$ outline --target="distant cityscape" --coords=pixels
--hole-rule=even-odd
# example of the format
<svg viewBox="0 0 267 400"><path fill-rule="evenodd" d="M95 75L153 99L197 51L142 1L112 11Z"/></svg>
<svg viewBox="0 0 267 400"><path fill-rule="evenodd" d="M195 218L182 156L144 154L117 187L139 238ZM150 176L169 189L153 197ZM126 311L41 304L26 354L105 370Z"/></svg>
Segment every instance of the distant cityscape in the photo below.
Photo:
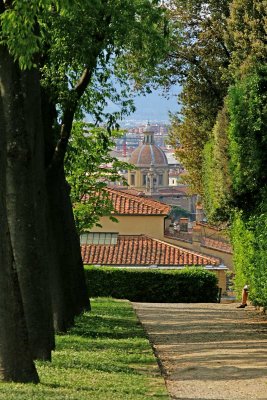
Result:
<svg viewBox="0 0 267 400"><path fill-rule="evenodd" d="M147 121L133 121L135 122L129 120L127 125L124 126L125 134L120 138L116 140L116 144L113 153L118 159L128 159L133 151L142 143L144 135L143 133L147 126ZM176 161L173 154L173 150L168 144L168 136L169 124L160 122L149 122L150 128L154 133L155 144L161 148L166 154L169 164L178 164L177 159Z"/></svg>

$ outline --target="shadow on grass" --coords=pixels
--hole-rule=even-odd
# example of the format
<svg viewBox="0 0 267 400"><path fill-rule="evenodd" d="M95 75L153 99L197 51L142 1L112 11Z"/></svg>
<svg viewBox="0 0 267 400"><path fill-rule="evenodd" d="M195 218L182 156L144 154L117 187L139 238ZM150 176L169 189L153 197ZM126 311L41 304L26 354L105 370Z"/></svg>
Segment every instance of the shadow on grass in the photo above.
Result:
<svg viewBox="0 0 267 400"><path fill-rule="evenodd" d="M93 371L100 371L106 373L118 373L140 375L155 373L154 368L158 372L154 357L142 326L135 316L133 310L129 307L129 303L107 302L99 300L92 302L92 311L84 314L77 318L75 325L66 335L58 335L57 348L58 352L55 356L53 364L55 368L66 368L75 370L80 369L85 369ZM76 355L72 357L68 357L71 352Z"/></svg>
<svg viewBox="0 0 267 400"><path fill-rule="evenodd" d="M140 323L135 320L128 318L119 317L121 318L106 316L83 314L76 323L75 327L70 330L69 335L77 335L82 337L91 338L121 339L140 338L144 338L144 333Z"/></svg>

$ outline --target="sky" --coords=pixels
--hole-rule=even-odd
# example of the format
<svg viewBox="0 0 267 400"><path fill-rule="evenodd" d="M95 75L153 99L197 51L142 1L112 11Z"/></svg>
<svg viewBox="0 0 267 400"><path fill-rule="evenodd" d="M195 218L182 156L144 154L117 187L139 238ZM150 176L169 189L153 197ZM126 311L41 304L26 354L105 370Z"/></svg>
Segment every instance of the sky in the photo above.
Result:
<svg viewBox="0 0 267 400"><path fill-rule="evenodd" d="M175 88L170 91L168 99L161 95L161 91L157 90L148 95L144 96L137 96L135 99L136 112L126 118L129 120L142 121L146 120L153 121L159 121L169 122L169 112L176 113L179 109L179 105L178 107L177 100L178 88Z"/></svg>
<svg viewBox="0 0 267 400"><path fill-rule="evenodd" d="M145 96L136 96L134 99L136 110L134 113L126 117L124 121L119 122L121 126L127 125L131 125L145 122L155 122L170 123L169 112L174 113L179 110L179 106L177 103L177 96L180 90L180 87L174 87L170 89L168 94L168 98L164 97L162 91L158 90L153 90L152 93ZM111 104L107 107L106 111L110 112L114 111L118 108ZM87 120L91 120L89 116L88 116Z"/></svg>

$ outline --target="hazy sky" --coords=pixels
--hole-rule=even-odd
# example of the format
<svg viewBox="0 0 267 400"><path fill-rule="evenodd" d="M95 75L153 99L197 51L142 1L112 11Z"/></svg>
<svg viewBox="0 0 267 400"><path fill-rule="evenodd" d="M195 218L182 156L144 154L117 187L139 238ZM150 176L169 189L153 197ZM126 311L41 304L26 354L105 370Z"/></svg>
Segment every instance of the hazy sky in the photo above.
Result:
<svg viewBox="0 0 267 400"><path fill-rule="evenodd" d="M130 121L138 122L145 121L159 121L169 122L169 112L176 113L179 109L177 102L177 96L180 90L180 87L173 87L169 92L167 98L163 96L161 90L156 90L152 91L152 93L145 96L136 96L134 101L136 108L136 112L125 118L125 120ZM118 107L111 103L110 103L105 111L112 112L118 109ZM91 120L90 116L88 115L87 120ZM123 121L120 122L120 124L123 125Z"/></svg>
<svg viewBox="0 0 267 400"><path fill-rule="evenodd" d="M168 98L163 97L160 91L154 91L150 94L146 96L137 96L135 99L136 112L128 117L128 119L141 120L157 120L155 121L170 120L168 115L169 111L173 113L178 111L179 105L178 107L177 100L178 88L174 88L170 93Z"/></svg>

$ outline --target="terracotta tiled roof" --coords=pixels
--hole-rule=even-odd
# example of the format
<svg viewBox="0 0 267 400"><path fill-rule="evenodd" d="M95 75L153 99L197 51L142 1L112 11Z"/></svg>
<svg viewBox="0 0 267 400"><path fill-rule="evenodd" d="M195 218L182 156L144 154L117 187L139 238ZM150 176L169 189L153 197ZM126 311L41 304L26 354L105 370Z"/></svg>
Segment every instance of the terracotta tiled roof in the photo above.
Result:
<svg viewBox="0 0 267 400"><path fill-rule="evenodd" d="M109 188L112 189L117 190L121 192L126 193L140 197L146 197L146 196L145 192L141 191L131 187L118 185L109 185Z"/></svg>
<svg viewBox="0 0 267 400"><path fill-rule="evenodd" d="M189 191L188 187L186 186L178 185L180 186L172 186L165 188L159 188L158 191L161 195L167 196L171 196L182 195L180 196L188 195Z"/></svg>
<svg viewBox="0 0 267 400"><path fill-rule="evenodd" d="M175 267L187 265L220 265L220 259L198 253L143 235L136 235L132 236L122 235L118 236L117 244L109 245L93 245L83 245L81 249L84 264L99 265L108 265L143 266L156 265L161 266L173 266Z"/></svg>
<svg viewBox="0 0 267 400"><path fill-rule="evenodd" d="M170 211L170 206L148 198L128 193L122 190L107 188L110 198L113 204L114 210L113 214L118 215L167 215Z"/></svg>
<svg viewBox="0 0 267 400"><path fill-rule="evenodd" d="M201 227L210 229L216 231L220 231L226 229L223 227L219 227L212 225L209 224L205 222L201 221L202 222L198 221L196 223L197 226L201 226Z"/></svg>
<svg viewBox="0 0 267 400"><path fill-rule="evenodd" d="M232 254L232 248L230 244L222 241L216 240L210 238L204 237L202 240L202 246L215 249L219 251L228 253Z"/></svg>

